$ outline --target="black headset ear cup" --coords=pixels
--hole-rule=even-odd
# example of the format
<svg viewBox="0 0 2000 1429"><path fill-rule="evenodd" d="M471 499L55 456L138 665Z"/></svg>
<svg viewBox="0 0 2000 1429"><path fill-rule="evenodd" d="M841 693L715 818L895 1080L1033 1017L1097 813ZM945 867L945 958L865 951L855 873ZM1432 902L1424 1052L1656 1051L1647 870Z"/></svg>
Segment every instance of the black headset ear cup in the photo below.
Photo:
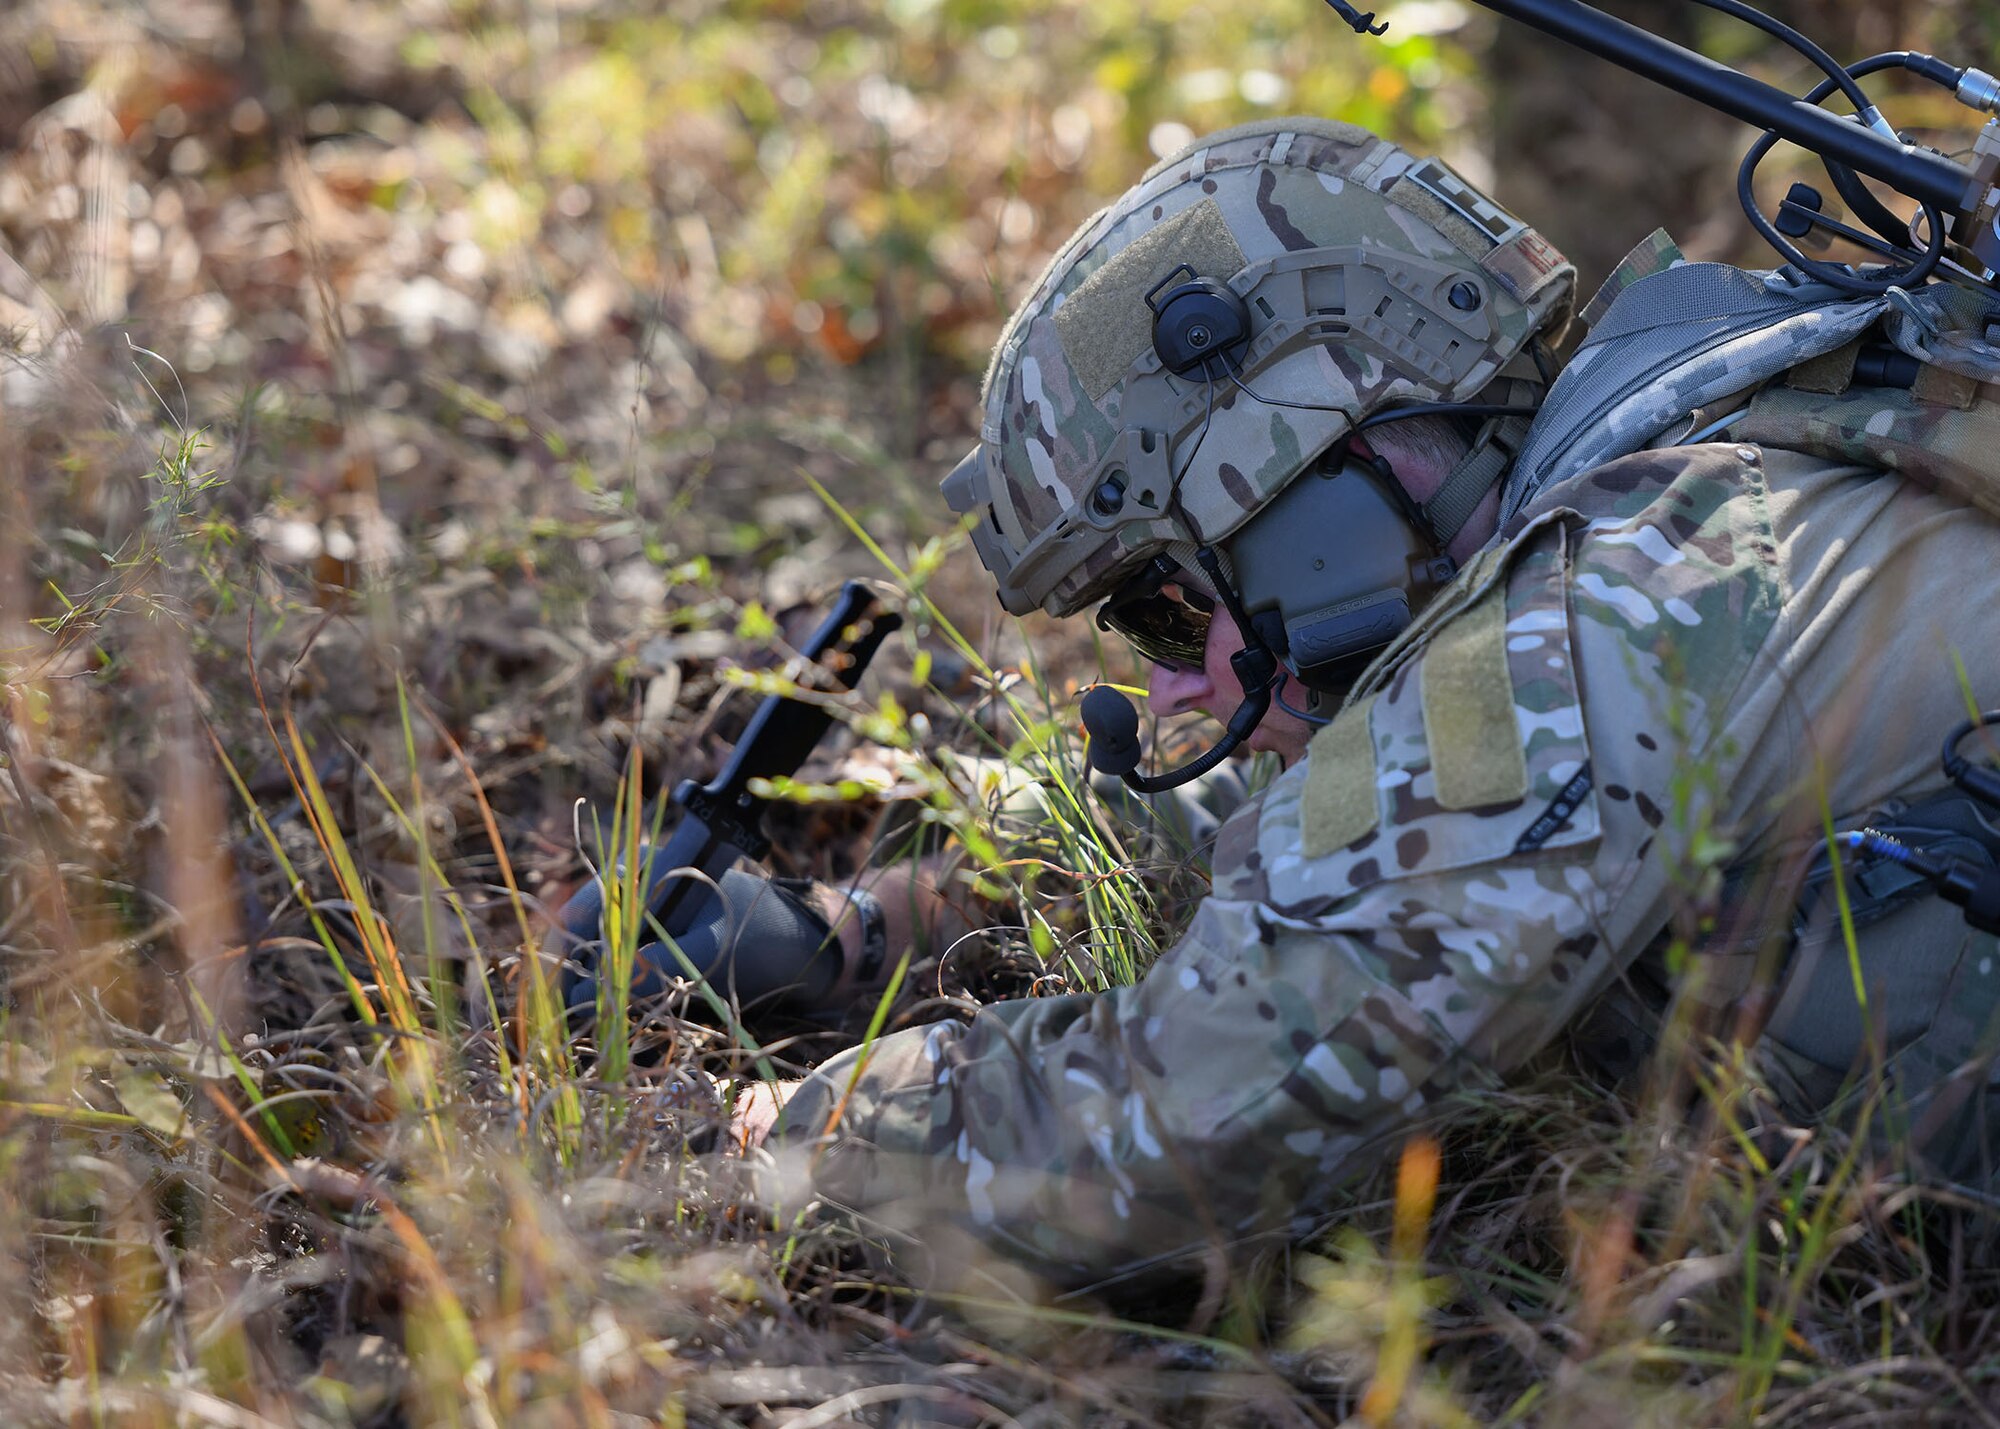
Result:
<svg viewBox="0 0 2000 1429"><path fill-rule="evenodd" d="M1155 351L1164 367L1176 375L1186 375L1199 369L1212 379L1218 373L1214 363L1225 369L1233 365L1251 336L1248 309L1242 298L1221 281L1195 275L1191 268L1182 264L1148 294L1147 301L1154 314L1153 333Z"/></svg>

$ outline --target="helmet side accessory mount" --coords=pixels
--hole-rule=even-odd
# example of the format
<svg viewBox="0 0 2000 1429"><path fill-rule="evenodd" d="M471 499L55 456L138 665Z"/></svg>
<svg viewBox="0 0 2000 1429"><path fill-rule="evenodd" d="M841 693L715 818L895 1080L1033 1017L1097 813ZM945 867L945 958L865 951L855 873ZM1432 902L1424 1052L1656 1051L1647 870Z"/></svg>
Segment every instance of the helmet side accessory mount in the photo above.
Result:
<svg viewBox="0 0 2000 1429"><path fill-rule="evenodd" d="M1535 406L1490 403L1410 403L1368 414L1227 540L1229 569L1178 501L1181 475L1192 462L1193 449L1172 476L1167 504L1197 545L1193 555L1243 638L1230 663L1243 695L1220 740L1197 758L1157 776L1139 775L1138 713L1120 693L1103 685L1086 694L1080 714L1091 737L1090 764L1144 794L1163 792L1204 775L1244 742L1276 702L1311 725L1328 722L1318 711L1347 686L1457 570L1445 549L1503 473ZM1359 248L1287 256L1220 282L1178 264L1145 295L1154 322L1154 354L1164 372L1201 379L1203 420L1190 441L1196 450L1209 432L1218 370L1241 396L1263 406L1348 415L1341 405L1267 398L1245 382L1245 353L1255 368L1301 345L1361 336L1393 364L1447 387L1466 380L1487 327L1482 287L1437 264L1385 261ZM1427 504L1416 504L1383 457L1355 447L1363 429L1433 413L1485 419L1478 436ZM1305 710L1283 702L1279 687L1289 676L1308 692ZM1502 396L1535 391L1502 374L1491 385ZM1453 315L1426 344L1415 341L1439 310ZM1251 302L1267 317L1262 331L1252 331ZM1113 472L1095 487L1099 495L1122 473ZM1362 301L1357 312L1348 311L1349 294Z"/></svg>
<svg viewBox="0 0 2000 1429"><path fill-rule="evenodd" d="M1186 376L1198 370L1212 381L1215 367L1233 370L1250 338L1250 316L1244 300L1226 283L1197 275L1191 266L1182 262L1169 272L1145 297L1153 316L1153 348L1163 368L1177 376Z"/></svg>

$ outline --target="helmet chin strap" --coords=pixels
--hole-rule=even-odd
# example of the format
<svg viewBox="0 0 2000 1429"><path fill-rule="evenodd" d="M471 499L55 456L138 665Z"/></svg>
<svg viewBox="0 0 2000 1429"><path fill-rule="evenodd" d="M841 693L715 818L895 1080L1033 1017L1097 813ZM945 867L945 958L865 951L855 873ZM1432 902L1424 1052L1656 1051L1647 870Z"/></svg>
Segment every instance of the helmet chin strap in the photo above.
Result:
<svg viewBox="0 0 2000 1429"><path fill-rule="evenodd" d="M1438 550L1443 553L1472 517L1485 496L1501 481L1513 462L1531 424L1528 418L1515 415L1493 416L1484 422L1465 456L1453 467L1432 497L1417 508Z"/></svg>
<svg viewBox="0 0 2000 1429"><path fill-rule="evenodd" d="M1091 690L1082 700L1081 716L1090 737L1088 757L1091 768L1121 777L1127 786L1142 794L1155 794L1181 786L1211 771L1246 741L1269 710L1282 669L1279 658L1257 632L1232 583L1225 577L1219 556L1206 541L1194 551L1194 557L1238 627L1244 645L1230 657L1231 668L1244 698L1227 722L1224 735L1203 754L1158 776L1141 776L1136 771L1141 755L1136 707L1119 692L1103 684Z"/></svg>

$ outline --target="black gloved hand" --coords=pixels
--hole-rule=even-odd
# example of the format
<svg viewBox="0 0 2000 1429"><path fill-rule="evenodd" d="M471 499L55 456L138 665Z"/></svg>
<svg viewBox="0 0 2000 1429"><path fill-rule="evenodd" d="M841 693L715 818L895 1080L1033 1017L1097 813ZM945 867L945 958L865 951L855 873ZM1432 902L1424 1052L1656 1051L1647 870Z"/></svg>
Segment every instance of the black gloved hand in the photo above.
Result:
<svg viewBox="0 0 2000 1429"><path fill-rule="evenodd" d="M677 943L686 960L723 997L744 1008L783 1006L795 1009L817 1009L838 980L844 964L841 943L810 899L810 885L781 884L738 868L723 875ZM566 1002L572 1016L588 1016L596 1004L602 947L603 887L595 878L575 894L562 910L558 945L574 968L565 972ZM633 1002L664 992L671 979L688 976L688 969L648 926L634 959L631 993ZM642 891L653 884L655 871L648 867L638 881Z"/></svg>

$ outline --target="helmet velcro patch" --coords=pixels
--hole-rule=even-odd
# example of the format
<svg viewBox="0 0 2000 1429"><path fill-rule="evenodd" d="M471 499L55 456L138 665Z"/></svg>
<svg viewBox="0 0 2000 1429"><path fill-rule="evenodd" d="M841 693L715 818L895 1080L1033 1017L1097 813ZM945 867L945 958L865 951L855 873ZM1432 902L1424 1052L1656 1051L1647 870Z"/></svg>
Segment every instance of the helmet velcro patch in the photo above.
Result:
<svg viewBox="0 0 2000 1429"><path fill-rule="evenodd" d="M1496 245L1492 237L1462 216L1425 187L1415 182L1406 173L1389 187L1386 197L1414 214L1445 237L1473 262L1482 258Z"/></svg>
<svg viewBox="0 0 2000 1429"><path fill-rule="evenodd" d="M1089 400L1099 401L1153 345L1153 315L1145 296L1175 267L1185 263L1198 275L1226 281L1245 266L1245 257L1218 204L1211 197L1151 229L1095 271L1057 307L1052 317L1063 348Z"/></svg>
<svg viewBox="0 0 2000 1429"><path fill-rule="evenodd" d="M1413 212L1452 241L1468 257L1477 261L1495 247L1509 242L1524 232L1527 227L1434 157L1415 161L1388 189L1385 197Z"/></svg>

